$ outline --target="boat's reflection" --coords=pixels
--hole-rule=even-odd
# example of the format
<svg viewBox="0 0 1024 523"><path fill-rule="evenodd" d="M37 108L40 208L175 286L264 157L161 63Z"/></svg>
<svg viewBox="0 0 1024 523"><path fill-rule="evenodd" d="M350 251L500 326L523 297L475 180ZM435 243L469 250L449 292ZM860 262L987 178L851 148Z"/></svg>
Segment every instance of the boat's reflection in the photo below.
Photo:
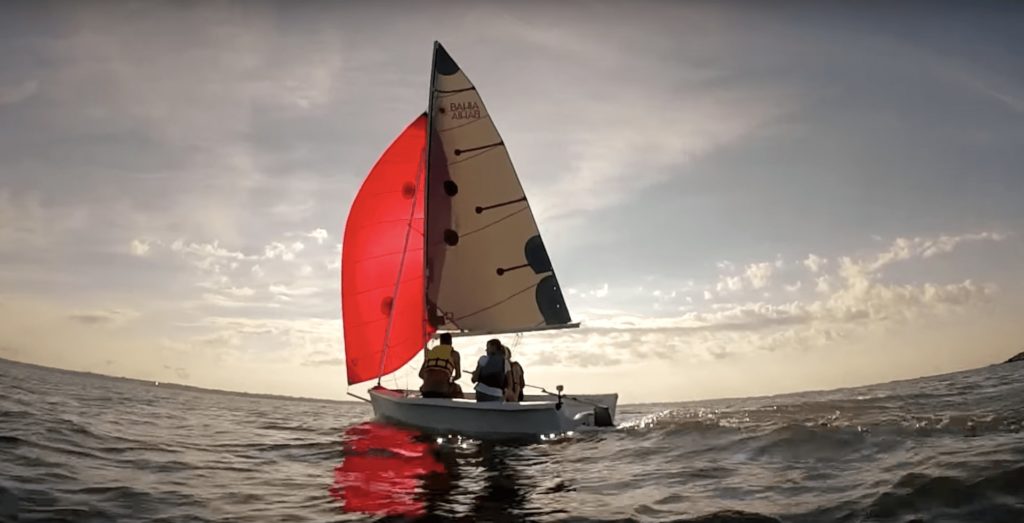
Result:
<svg viewBox="0 0 1024 523"><path fill-rule="evenodd" d="M417 518L427 516L470 520L505 521L520 520L531 512L527 509L528 495L534 488L523 484L522 472L508 460L520 448L459 439L428 436L415 431L369 421L346 429L343 440L344 459L336 468L330 493L345 512L387 517Z"/></svg>
<svg viewBox="0 0 1024 523"><path fill-rule="evenodd" d="M329 492L340 504L344 511L387 516L418 516L426 513L426 506L423 498L424 482L433 476L446 476L447 472L439 455L437 444L425 439L415 432L387 425L374 423L364 423L346 429L343 440L344 460L334 469L334 480Z"/></svg>

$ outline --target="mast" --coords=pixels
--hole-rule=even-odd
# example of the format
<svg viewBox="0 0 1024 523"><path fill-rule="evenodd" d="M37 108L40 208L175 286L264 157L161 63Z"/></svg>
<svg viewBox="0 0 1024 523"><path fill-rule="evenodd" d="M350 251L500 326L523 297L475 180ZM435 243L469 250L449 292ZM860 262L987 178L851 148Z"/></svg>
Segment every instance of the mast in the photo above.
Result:
<svg viewBox="0 0 1024 523"><path fill-rule="evenodd" d="M440 42L435 40L432 46L430 76L428 94L427 119L427 139L423 193L424 197L423 208L423 223L422 232L424 239L423 256L424 278L423 284L424 292L424 303L423 334L426 339L430 312L428 292L426 292L431 276L429 272L427 243L429 238L429 196L433 133L433 118L435 98L434 94L436 73L435 71L437 51ZM427 352L427 344L424 344L423 351Z"/></svg>

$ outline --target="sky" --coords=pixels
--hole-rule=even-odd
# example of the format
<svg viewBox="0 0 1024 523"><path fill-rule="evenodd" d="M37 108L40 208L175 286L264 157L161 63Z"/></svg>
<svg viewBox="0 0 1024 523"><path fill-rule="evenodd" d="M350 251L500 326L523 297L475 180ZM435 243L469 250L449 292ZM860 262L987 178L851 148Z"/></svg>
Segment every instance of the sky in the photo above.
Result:
<svg viewBox="0 0 1024 523"><path fill-rule="evenodd" d="M618 392L622 403L759 395L850 386L995 364L1024 349L1024 44L1024 5L1011 2L677 2L4 2L0 17L0 357L70 369L240 391L344 399L347 391L339 295L340 240L349 206L364 176L399 132L426 108L432 42L438 39L475 83L510 152L538 222L569 307L582 328L504 337L531 383L580 393ZM483 339L463 338L456 345L468 361L483 353ZM384 378L387 386L418 387L414 368Z"/></svg>

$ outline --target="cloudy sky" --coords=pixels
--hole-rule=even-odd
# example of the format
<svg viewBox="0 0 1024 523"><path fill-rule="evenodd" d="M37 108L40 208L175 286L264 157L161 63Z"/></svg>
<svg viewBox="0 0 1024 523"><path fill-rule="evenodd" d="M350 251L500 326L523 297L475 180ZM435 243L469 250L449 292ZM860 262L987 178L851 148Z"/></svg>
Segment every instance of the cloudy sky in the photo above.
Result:
<svg viewBox="0 0 1024 523"><path fill-rule="evenodd" d="M439 39L477 85L510 151L537 217L573 316L584 328L507 338L531 382L583 392L617 391L629 402L762 394L863 384L985 365L1024 350L1024 25L1024 5L1009 3L688 2L435 2L5 2L0 12L0 357L59 367L234 390L336 398L346 395L339 299L339 245L349 205L364 175L399 131L426 108L431 42ZM408 369L384 380L387 385L418 385ZM463 354L476 357L483 339L461 343Z"/></svg>

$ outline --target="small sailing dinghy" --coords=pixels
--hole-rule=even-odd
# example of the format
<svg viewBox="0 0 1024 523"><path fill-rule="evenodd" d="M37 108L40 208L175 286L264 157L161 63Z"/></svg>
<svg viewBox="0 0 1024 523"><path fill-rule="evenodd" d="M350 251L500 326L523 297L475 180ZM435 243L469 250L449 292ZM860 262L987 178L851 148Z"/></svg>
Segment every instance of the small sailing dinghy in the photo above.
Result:
<svg viewBox="0 0 1024 523"><path fill-rule="evenodd" d="M369 390L369 400L378 419L431 432L486 438L520 438L559 434L589 425L612 426L618 394L578 395L548 394L527 396L523 402L477 403L471 393L463 399L423 398L418 391L386 389L380 379L410 362L437 333L449 332L459 336L494 335L578 327L573 323L527 199L504 144L474 85L439 43L434 43L428 111L415 119L386 150L365 179L351 207L344 232L341 271L341 290L348 385L377 379L377 385Z"/></svg>

